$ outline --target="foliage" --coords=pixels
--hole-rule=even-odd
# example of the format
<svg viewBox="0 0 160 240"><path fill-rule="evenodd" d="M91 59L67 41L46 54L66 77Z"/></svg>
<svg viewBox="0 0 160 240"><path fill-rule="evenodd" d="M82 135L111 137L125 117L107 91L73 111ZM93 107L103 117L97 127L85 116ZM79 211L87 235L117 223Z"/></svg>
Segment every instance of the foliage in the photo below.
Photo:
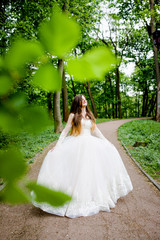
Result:
<svg viewBox="0 0 160 240"><path fill-rule="evenodd" d="M78 24L70 19L64 14L60 13L60 10L55 6L54 5L54 10L52 15L49 21L45 23L44 22L40 28L40 34L39 32L40 37L40 40L44 47L46 51L53 55L58 57L60 59L64 57L66 53L67 53L76 46L78 41L80 37L80 28Z"/></svg>
<svg viewBox="0 0 160 240"><path fill-rule="evenodd" d="M107 121L111 121L116 120L118 119L109 119L101 118L97 118L96 120L96 124L99 123L106 122Z"/></svg>
<svg viewBox="0 0 160 240"><path fill-rule="evenodd" d="M86 81L92 80L94 79L99 80L103 80L106 73L107 72L109 72L113 67L116 62L116 60L114 56L110 50L108 48L104 47L99 47L99 48L88 51L81 57L77 59L72 59L68 61L67 66L68 64L67 69L71 76L72 74L75 79L75 80Z"/></svg>
<svg viewBox="0 0 160 240"><path fill-rule="evenodd" d="M71 199L71 197L69 196L65 196L67 195L62 192L57 192L52 190L52 192L51 193L50 189L44 186L37 184L36 184L33 182L29 182L27 185L28 188L32 191L34 191L34 193L33 197L34 201L39 202L46 202L53 206L58 206L63 205L66 201L70 201Z"/></svg>
<svg viewBox="0 0 160 240"><path fill-rule="evenodd" d="M0 88L2 89L1 91L0 126L3 136L6 134L11 135L20 134L25 131L25 132L34 134L44 130L45 126L49 126L51 124L46 109L32 104L27 104L26 98L24 93L19 94L18 87L19 85L28 74L27 69L35 68L34 76L30 84L37 86L44 91L51 91L53 92L59 90L61 86L61 79L59 76L59 72L52 62L53 57L57 61L59 57L65 57L76 45L80 36L80 32L79 27L76 22L72 20L55 7L50 19L40 26L39 32L40 37L39 41L35 40L25 40L22 38L16 39L0 62L1 64L0 68L2 79ZM4 179L5 183L0 194L0 200L12 203L31 202L33 198L30 193L25 192L18 184L19 180L24 177L27 167L24 161L22 153L17 148L19 147L9 141L7 150L2 149L0 153L0 176ZM71 198L65 194L64 194L48 189L33 182L28 182L30 183L24 184L30 191L34 190L36 194L36 201L40 202L47 201L51 204L56 206L59 199L59 206ZM94 52L94 57L92 52L88 52L88 59L93 57L96 59L98 56L99 61L103 61L104 56L110 58L109 51L102 49L99 52L98 50ZM100 67L96 70L102 80L105 69ZM87 80L93 78L92 70L88 71ZM106 73L113 63L114 62L107 61ZM72 74L74 70L71 66L70 73ZM91 63L92 69L95 63ZM12 171L12 168L16 169L16 171Z"/></svg>
<svg viewBox="0 0 160 240"><path fill-rule="evenodd" d="M0 5L1 9L0 25L3 27L0 30L1 36L0 40L1 44L1 54L4 54L8 48L17 37L20 37L24 39L37 39L38 33L38 28L39 24L48 18L51 14L51 9L56 1L52 0L41 1L24 0L18 1L6 0L2 0Z"/></svg>
<svg viewBox="0 0 160 240"><path fill-rule="evenodd" d="M120 127L118 131L118 136L119 140L122 140L135 160L139 162L143 169L150 175L154 178L160 181L160 154L159 150L160 142L160 123L156 122L152 120L137 120L135 121L127 122ZM134 147L135 142L143 142L147 144L145 147L140 146L138 147Z"/></svg>
<svg viewBox="0 0 160 240"><path fill-rule="evenodd" d="M156 83L155 64L153 55L153 45L151 29L151 15L155 16L155 22L160 23L157 17L159 14L159 8L160 6L159 1L154 1L154 11L150 11L150 1L147 0L143 1L135 1L131 0L127 1L119 0L115 0L113 1L107 0L110 9L111 23L114 20L119 22L118 36L121 35L121 41L123 38L126 29L127 31L126 43L122 41L120 43L118 39L119 48L124 48L123 55L126 63L130 62L134 62L136 67L135 72L133 78L131 78L130 85L132 85L132 88L135 93L135 100L137 102L138 116L154 116L156 111ZM122 109L124 105L122 101ZM114 14L111 13L114 12Z"/></svg>

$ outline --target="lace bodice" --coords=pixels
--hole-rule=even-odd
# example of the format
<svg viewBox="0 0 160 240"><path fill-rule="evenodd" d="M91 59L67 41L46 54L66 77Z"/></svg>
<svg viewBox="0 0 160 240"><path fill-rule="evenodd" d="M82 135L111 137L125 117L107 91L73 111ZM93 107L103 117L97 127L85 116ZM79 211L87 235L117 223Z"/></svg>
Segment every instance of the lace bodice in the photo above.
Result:
<svg viewBox="0 0 160 240"><path fill-rule="evenodd" d="M86 135L91 134L91 127L92 125L91 120L89 120L82 118L81 122L82 130L80 135L81 135L88 134Z"/></svg>
<svg viewBox="0 0 160 240"><path fill-rule="evenodd" d="M67 135L71 127L72 120L74 116L74 115L72 112L69 116L67 123L60 136L58 141L56 145L57 146L61 145L61 143L62 143L64 139ZM89 120L82 118L81 122L82 126L82 130L81 135L88 134L86 135L91 134L91 127L92 125L91 120ZM100 131L96 125L95 124L95 128L93 132L93 136L94 134L95 136L100 138L106 140L106 139Z"/></svg>

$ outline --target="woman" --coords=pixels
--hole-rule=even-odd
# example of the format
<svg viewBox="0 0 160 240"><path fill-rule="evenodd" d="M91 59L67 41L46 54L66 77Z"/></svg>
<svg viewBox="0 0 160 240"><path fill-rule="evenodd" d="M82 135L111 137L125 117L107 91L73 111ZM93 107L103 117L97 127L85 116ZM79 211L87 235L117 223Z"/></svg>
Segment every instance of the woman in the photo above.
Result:
<svg viewBox="0 0 160 240"><path fill-rule="evenodd" d="M37 183L44 185L55 190L62 191L73 197L71 201L60 207L53 207L45 203L38 203L34 202L35 206L39 207L43 210L50 213L61 216L66 216L72 218L83 216L89 216L97 213L100 211L105 211L110 212L110 208L114 208L118 198L124 196L130 192L133 188L131 181L120 156L117 150L112 143L109 142L102 134L96 126L94 117L90 110L84 95L77 95L73 100L69 117L66 126L62 132L56 146L48 152L41 167L38 178ZM71 128L70 136L67 135Z"/></svg>

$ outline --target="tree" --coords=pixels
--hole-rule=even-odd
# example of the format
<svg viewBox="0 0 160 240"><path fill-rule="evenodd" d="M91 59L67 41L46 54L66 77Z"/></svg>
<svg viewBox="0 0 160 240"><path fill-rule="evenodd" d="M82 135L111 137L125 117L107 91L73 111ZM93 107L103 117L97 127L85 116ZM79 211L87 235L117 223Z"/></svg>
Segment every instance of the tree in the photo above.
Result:
<svg viewBox="0 0 160 240"><path fill-rule="evenodd" d="M151 0L149 1L150 3L151 19L150 24L152 37L153 47L154 56L155 66L156 75L157 85L157 96L156 113L156 120L160 122L160 67L158 59L158 50L156 46L154 44L153 34L155 31L155 27L156 21L154 16L155 12L154 4L154 0Z"/></svg>
<svg viewBox="0 0 160 240"><path fill-rule="evenodd" d="M123 60L125 50L128 44L129 39L129 35L130 29L126 26L122 28L121 27L122 22L121 22L119 17L115 14L110 14L107 16L108 28L108 37L107 34L104 38L104 33L102 33L102 37L99 37L102 42L106 45L108 46L112 45L112 48L118 60L116 66L115 70L116 78L116 105L115 103L116 112L115 110L116 117L122 118L121 105L120 86L120 71L119 69L121 64Z"/></svg>
<svg viewBox="0 0 160 240"><path fill-rule="evenodd" d="M118 16L122 19L126 21L126 23L131 25L133 29L136 28L136 30L142 29L142 32L139 40L143 37L142 34L145 30L148 34L148 38L149 36L150 43L152 43L152 47L149 49L153 51L154 55L155 64L154 68L156 73L157 89L157 102L155 118L156 118L158 122L159 114L157 111L160 111L158 107L158 102L159 94L158 96L160 81L158 56L157 53L158 53L156 48L153 43L153 35L152 35L155 30L155 26L157 22L158 24L160 20L159 17L159 9L160 5L159 1L150 0L149 2L148 0L142 1L143 0L138 1L134 1L132 0L124 2L123 0L115 0L114 2L108 1L110 4L108 5L112 8L113 7L118 9Z"/></svg>
<svg viewBox="0 0 160 240"><path fill-rule="evenodd" d="M94 99L91 92L90 84L88 81L85 85L85 82L84 85L86 88L91 101L93 111L95 118L98 118L98 116L95 103L94 100Z"/></svg>
<svg viewBox="0 0 160 240"><path fill-rule="evenodd" d="M131 80L134 87L135 92L138 93L139 97L139 99L142 98L141 100L142 102L142 116L150 116L154 109L155 109L156 97L156 84L154 68L154 61L153 57L149 59L140 59L142 60L137 63L137 66Z"/></svg>
<svg viewBox="0 0 160 240"><path fill-rule="evenodd" d="M63 103L63 121L66 122L67 122L69 116L68 101L68 97L67 86L65 78L65 72L63 69L62 84L62 89Z"/></svg>

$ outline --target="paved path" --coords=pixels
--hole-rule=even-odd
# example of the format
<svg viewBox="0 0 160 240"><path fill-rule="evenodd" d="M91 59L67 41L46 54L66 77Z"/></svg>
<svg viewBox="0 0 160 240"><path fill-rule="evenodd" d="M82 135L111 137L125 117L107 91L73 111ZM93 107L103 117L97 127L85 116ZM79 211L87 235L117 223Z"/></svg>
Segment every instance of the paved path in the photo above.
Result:
<svg viewBox="0 0 160 240"><path fill-rule="evenodd" d="M3 240L80 240L137 240L141 239L146 240L156 240L160 239L160 193L148 179L141 172L127 154L117 139L117 130L119 126L132 119L128 119L126 120L119 120L98 124L99 129L102 131L106 138L112 142L117 148L121 156L129 174L133 184L133 191L123 198L119 199L114 209L112 209L110 213L106 212L101 212L95 215L87 217L83 217L72 219L65 217L60 217L46 213L30 204L15 206L1 205L0 208L0 239ZM38 155L29 172L30 178L36 179L44 157L53 144L52 144L39 155Z"/></svg>

